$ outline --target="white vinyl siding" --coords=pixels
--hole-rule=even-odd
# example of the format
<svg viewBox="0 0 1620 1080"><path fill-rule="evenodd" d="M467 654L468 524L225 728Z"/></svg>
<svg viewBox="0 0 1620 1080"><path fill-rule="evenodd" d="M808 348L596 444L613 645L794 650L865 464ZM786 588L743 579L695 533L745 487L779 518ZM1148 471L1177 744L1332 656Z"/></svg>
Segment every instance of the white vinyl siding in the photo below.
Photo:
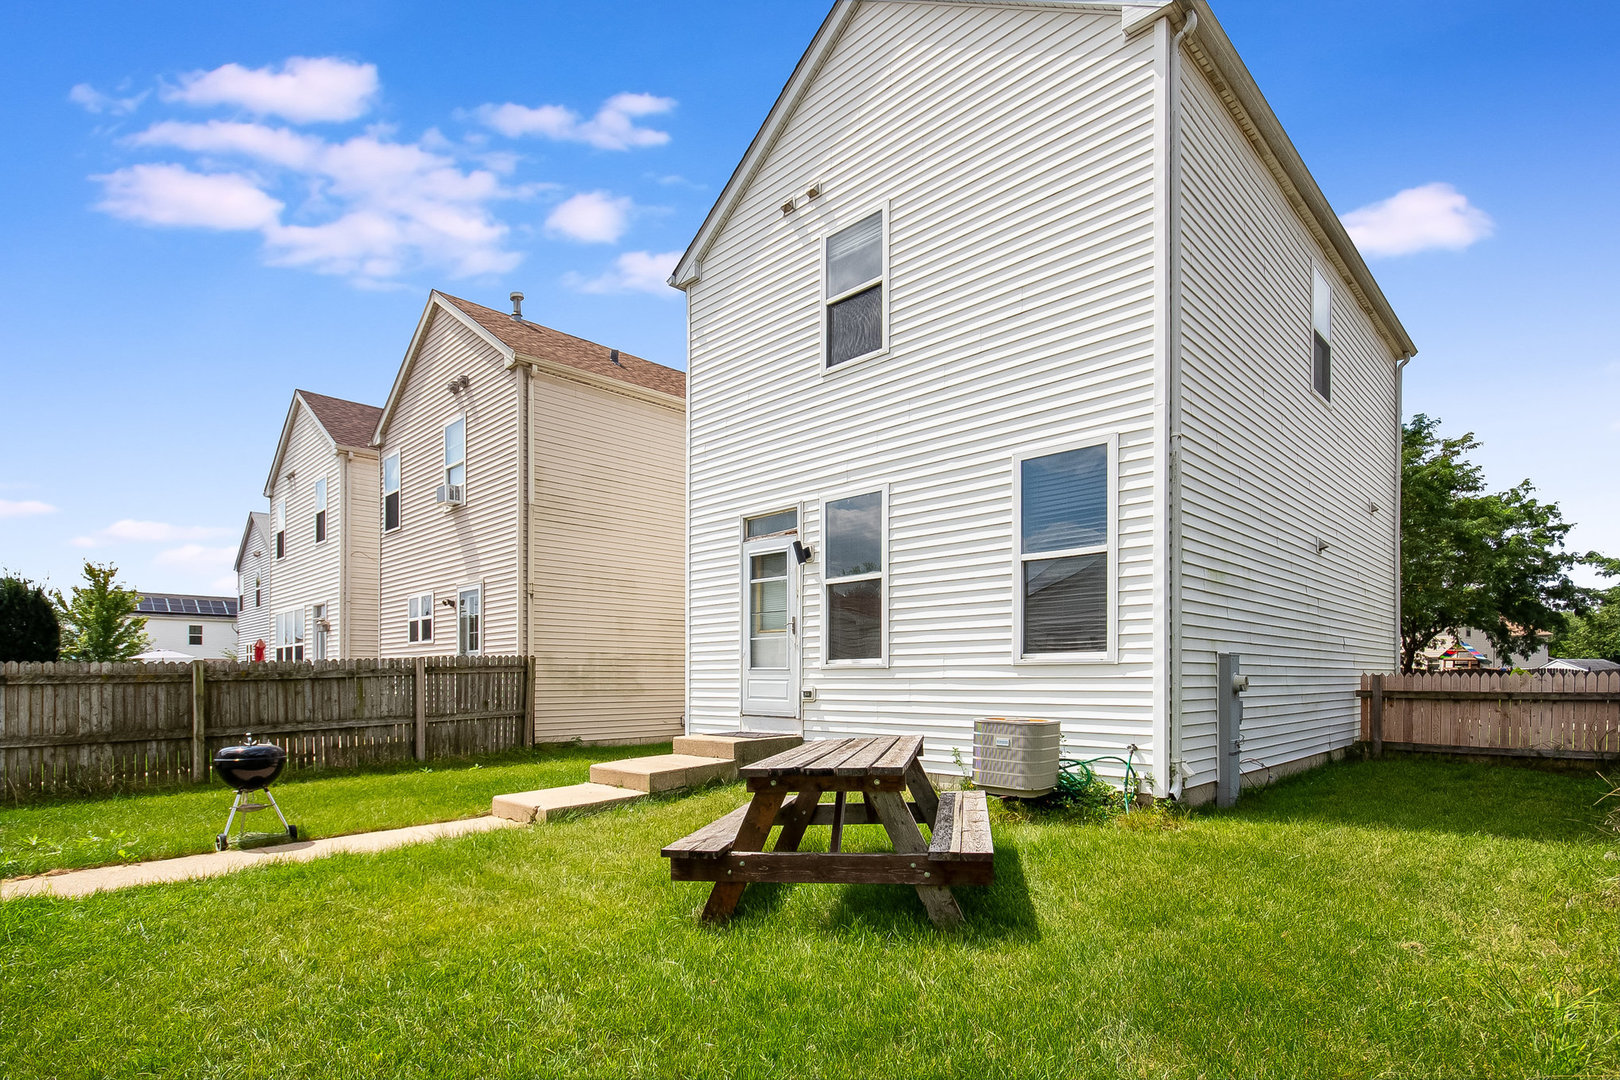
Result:
<svg viewBox="0 0 1620 1080"><path fill-rule="evenodd" d="M1183 74L1183 322L1181 481L1181 575L1180 742L1176 751L1194 771L1189 788L1214 780L1217 653L1238 652L1252 688L1244 696L1243 743L1244 770L1277 765L1346 746L1357 738L1359 707L1354 695L1360 672L1388 670L1395 650L1394 524L1396 455L1395 357L1334 271L1331 278L1332 406L1327 409L1309 380L1314 269L1331 265L1217 94L1191 62Z"/></svg>
<svg viewBox="0 0 1620 1080"><path fill-rule="evenodd" d="M952 749L969 755L974 717L1027 714L1063 720L1067 746L1079 756L1153 750L1155 557L1162 528L1154 512L1154 53L1152 35L1124 41L1118 12L894 2L860 7L704 259L702 278L690 289L690 543L689 718L694 731L734 731L740 724L738 521L743 515L806 501L805 536L822 535L820 498L887 485L888 669L876 671L825 663L822 557L802 567L804 687L817 693L801 710L806 735L920 733L931 770L950 771ZM1044 443L1117 437L1117 662L1021 666L1015 663L1015 501L1010 459ZM824 372L822 236L887 205L886 357ZM788 218L781 215L782 192L803 191L811 178L824 182L823 194Z"/></svg>

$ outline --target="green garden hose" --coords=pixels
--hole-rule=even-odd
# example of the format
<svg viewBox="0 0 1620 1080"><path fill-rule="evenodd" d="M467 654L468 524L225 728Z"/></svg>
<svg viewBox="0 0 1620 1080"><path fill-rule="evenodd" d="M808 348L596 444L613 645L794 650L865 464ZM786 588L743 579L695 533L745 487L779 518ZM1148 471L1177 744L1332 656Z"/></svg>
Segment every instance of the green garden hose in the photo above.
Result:
<svg viewBox="0 0 1620 1080"><path fill-rule="evenodd" d="M1097 781L1096 773L1092 766L1103 761L1117 761L1125 766L1121 790L1124 797L1126 812L1129 813L1132 801L1132 791L1138 786L1139 780L1133 761L1135 750L1134 746L1128 750L1126 757L1106 755L1084 760L1064 758L1059 758L1058 789L1070 795L1079 795Z"/></svg>

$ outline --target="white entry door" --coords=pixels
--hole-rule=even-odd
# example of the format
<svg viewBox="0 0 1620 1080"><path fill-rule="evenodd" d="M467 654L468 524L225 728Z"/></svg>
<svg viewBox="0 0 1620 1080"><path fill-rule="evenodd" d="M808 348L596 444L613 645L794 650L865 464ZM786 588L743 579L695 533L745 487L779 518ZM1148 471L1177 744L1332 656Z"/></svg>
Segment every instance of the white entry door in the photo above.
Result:
<svg viewBox="0 0 1620 1080"><path fill-rule="evenodd" d="M741 710L743 717L798 718L800 686L799 610L799 564L794 552L795 535L777 535L743 543L743 624L741 628Z"/></svg>

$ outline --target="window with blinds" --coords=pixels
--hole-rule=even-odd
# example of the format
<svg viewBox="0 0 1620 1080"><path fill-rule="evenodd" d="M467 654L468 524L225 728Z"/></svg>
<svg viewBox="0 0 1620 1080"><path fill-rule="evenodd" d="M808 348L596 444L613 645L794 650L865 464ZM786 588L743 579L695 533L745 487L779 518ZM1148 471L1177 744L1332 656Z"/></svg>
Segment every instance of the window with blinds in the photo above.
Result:
<svg viewBox="0 0 1620 1080"><path fill-rule="evenodd" d="M886 347L885 302L886 249L883 211L878 211L852 225L830 235L825 242L824 287L826 356L827 369L880 352Z"/></svg>
<svg viewBox="0 0 1620 1080"><path fill-rule="evenodd" d="M1018 462L1019 520L1020 655L1025 657L1100 656L1109 652L1111 618L1110 593L1113 525L1111 507L1112 445L1100 443L1042 456L1025 458Z"/></svg>

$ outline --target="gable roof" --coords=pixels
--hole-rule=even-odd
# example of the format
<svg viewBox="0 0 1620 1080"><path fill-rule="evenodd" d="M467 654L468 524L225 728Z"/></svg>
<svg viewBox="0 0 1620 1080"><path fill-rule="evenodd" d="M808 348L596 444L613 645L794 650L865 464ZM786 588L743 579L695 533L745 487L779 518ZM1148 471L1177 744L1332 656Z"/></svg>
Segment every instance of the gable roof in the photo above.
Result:
<svg viewBox="0 0 1620 1080"><path fill-rule="evenodd" d="M376 407L302 390L295 390L265 485L264 496L270 497L291 437L294 420L301 406L312 416L329 441L333 450L342 449L371 450L372 438L382 411Z"/></svg>
<svg viewBox="0 0 1620 1080"><path fill-rule="evenodd" d="M1339 264L1339 271L1394 348L1405 359L1418 351L1356 248L1205 0L1097 3L1086 0L946 0L961 6L1038 6L1091 14L1119 12L1127 34L1137 34L1160 18L1171 18L1179 27L1195 17L1195 30L1184 40L1194 59L1240 117L1239 123L1301 217ZM863 5L887 0L836 0L728 182L667 282L683 291L700 280L703 261L853 17Z"/></svg>
<svg viewBox="0 0 1620 1080"><path fill-rule="evenodd" d="M1620 665L1607 659L1595 658L1572 659L1568 658L1551 659L1537 670L1542 671L1574 670L1588 672L1601 672L1620 671Z"/></svg>
<svg viewBox="0 0 1620 1080"><path fill-rule="evenodd" d="M269 513L256 511L249 513L239 545L234 567L236 572L240 573L249 544L257 530L260 542L265 542L269 536Z"/></svg>
<svg viewBox="0 0 1620 1080"><path fill-rule="evenodd" d="M387 399L371 434L372 445L379 445L397 404L418 351L437 312L447 314L478 335L510 365L520 361L571 369L598 380L613 382L685 402L686 373L528 320L519 320L506 313L433 289Z"/></svg>

